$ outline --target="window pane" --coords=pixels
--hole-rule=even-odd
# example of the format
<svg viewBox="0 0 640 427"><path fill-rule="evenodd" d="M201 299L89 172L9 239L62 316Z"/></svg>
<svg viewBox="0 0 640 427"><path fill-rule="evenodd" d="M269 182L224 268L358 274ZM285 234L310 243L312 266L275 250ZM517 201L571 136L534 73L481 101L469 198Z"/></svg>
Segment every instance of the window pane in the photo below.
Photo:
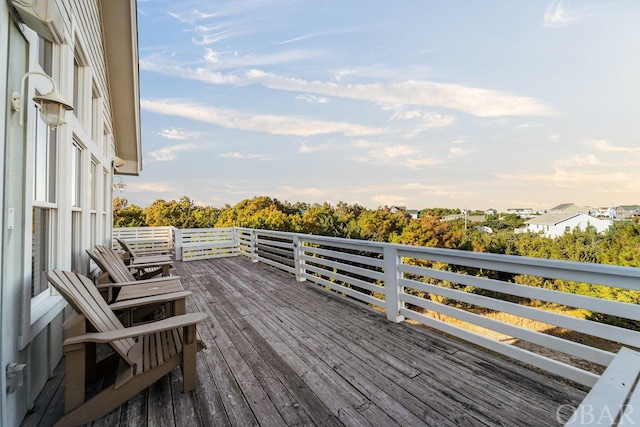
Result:
<svg viewBox="0 0 640 427"><path fill-rule="evenodd" d="M73 111L76 117L80 117L80 107L79 103L80 101L81 79L81 68L77 60L74 57L74 65L73 72L74 70L73 79L73 105L74 109Z"/></svg>
<svg viewBox="0 0 640 427"><path fill-rule="evenodd" d="M51 236L51 229L50 210L41 208L33 207L32 242L32 272L31 295L33 297L48 289L48 285L45 274L50 267L49 251Z"/></svg>
<svg viewBox="0 0 640 427"><path fill-rule="evenodd" d="M79 272L79 270L81 259L80 247L81 245L81 212L73 211L72 214L71 247L72 254L71 261L71 270L75 272Z"/></svg>
<svg viewBox="0 0 640 427"><path fill-rule="evenodd" d="M82 151L80 147L75 144L73 146L71 170L72 176L71 182L72 186L72 207L80 207L81 197L81 185L82 169L81 165Z"/></svg>
<svg viewBox="0 0 640 427"><path fill-rule="evenodd" d="M52 75L52 60L53 44L49 41L44 38L39 36L38 38L37 51L38 62L41 67L46 74L50 76Z"/></svg>
<svg viewBox="0 0 640 427"><path fill-rule="evenodd" d="M48 128L42 120L35 120L35 154L33 200L55 203L55 188L56 176L57 154L56 133Z"/></svg>
<svg viewBox="0 0 640 427"><path fill-rule="evenodd" d="M98 190L96 185L97 175L96 177L97 169L97 164L92 160L91 164L90 175L90 186L91 196L90 209L95 211L96 207L96 195Z"/></svg>

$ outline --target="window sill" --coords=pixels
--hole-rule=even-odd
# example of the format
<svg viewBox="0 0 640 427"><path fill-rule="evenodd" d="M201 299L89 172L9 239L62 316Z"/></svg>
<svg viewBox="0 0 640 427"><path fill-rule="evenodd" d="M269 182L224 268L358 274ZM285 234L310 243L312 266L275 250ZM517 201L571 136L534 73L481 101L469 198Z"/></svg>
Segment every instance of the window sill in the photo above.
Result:
<svg viewBox="0 0 640 427"><path fill-rule="evenodd" d="M23 331L20 337L20 348L23 349L41 332L45 329L54 318L63 310L66 305L65 300L59 295L52 295L45 291L39 295L31 299L31 304L30 321L27 329Z"/></svg>

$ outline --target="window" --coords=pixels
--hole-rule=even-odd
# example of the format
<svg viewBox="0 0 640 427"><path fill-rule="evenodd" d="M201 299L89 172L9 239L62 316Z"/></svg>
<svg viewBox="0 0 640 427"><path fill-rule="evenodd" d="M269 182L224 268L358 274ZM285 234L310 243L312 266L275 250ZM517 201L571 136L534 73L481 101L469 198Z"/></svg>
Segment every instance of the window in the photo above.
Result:
<svg viewBox="0 0 640 427"><path fill-rule="evenodd" d="M74 114L83 125L86 117L91 111L85 111L86 108L89 108L88 104L89 89L85 87L88 80L88 67L86 67L86 62L80 49L77 46L74 53L73 80L73 100Z"/></svg>
<svg viewBox="0 0 640 427"><path fill-rule="evenodd" d="M111 228L108 222L108 216L107 212L112 203L111 190L109 170L103 168L103 194L102 217L102 222L103 238L107 241L111 239Z"/></svg>
<svg viewBox="0 0 640 427"><path fill-rule="evenodd" d="M35 133L33 195L32 220L31 266L31 297L34 297L49 289L45 274L55 263L52 247L55 247L55 223L57 208L56 202L57 146L56 133L48 128L42 120L34 120Z"/></svg>
<svg viewBox="0 0 640 427"><path fill-rule="evenodd" d="M91 137L93 141L97 144L99 144L100 129L101 105L101 97L94 81L92 92L91 115Z"/></svg>
<svg viewBox="0 0 640 427"><path fill-rule="evenodd" d="M90 173L90 219L90 247L92 248L96 245L97 237L97 193L99 188L97 184L97 171L98 167L97 160L92 158L91 162Z"/></svg>
<svg viewBox="0 0 640 427"><path fill-rule="evenodd" d="M72 189L71 196L72 213L71 230L71 270L78 273L80 267L81 253L81 224L82 216L81 205L82 183L82 148L75 141L72 148L71 177L71 185Z"/></svg>
<svg viewBox="0 0 640 427"><path fill-rule="evenodd" d="M55 203L55 182L57 159L57 151L56 132L50 130L43 121L38 119L34 121L35 133L35 150L34 185L33 192L34 200L44 202ZM34 106L37 114L38 107Z"/></svg>
<svg viewBox="0 0 640 427"><path fill-rule="evenodd" d="M38 63L42 69L47 75L52 76L52 69L53 44L48 40L38 35L38 41L36 45Z"/></svg>
<svg viewBox="0 0 640 427"><path fill-rule="evenodd" d="M565 226L565 232L570 232L571 230L570 226Z"/></svg>

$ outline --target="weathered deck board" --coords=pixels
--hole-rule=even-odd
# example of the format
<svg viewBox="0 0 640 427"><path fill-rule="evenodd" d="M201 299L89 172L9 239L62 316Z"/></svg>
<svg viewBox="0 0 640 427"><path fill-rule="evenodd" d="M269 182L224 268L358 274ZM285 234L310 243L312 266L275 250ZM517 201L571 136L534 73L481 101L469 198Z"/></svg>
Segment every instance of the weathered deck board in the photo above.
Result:
<svg viewBox="0 0 640 427"><path fill-rule="evenodd" d="M187 311L205 311L210 318L198 329L208 348L198 354L198 387L193 393L181 394L182 380L179 368L93 425L279 426L284 425L435 425L439 426L514 425L559 425L555 412L562 405L577 405L586 394L570 386L414 325L389 323L383 314L310 284L297 282L291 275L240 257L177 263L175 273L181 276L184 286L195 293L187 302ZM64 390L59 367L22 425L51 425L61 413L61 400Z"/></svg>

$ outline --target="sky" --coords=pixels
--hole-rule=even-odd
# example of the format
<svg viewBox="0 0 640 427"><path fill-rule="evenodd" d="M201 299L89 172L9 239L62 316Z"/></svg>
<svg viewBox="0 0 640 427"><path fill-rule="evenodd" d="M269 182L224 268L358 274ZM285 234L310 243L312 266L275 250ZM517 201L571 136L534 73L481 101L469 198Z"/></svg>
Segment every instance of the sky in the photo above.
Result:
<svg viewBox="0 0 640 427"><path fill-rule="evenodd" d="M446 0L237 0L138 0L138 9L143 167L140 177L125 177L126 189L120 196L144 208L157 199L176 200L185 195L200 205L220 207L260 195L293 202L358 204L368 208L405 205L409 210L436 207L479 209L550 208L562 202L597 207L640 203L640 0L538 0L466 1Z"/></svg>

